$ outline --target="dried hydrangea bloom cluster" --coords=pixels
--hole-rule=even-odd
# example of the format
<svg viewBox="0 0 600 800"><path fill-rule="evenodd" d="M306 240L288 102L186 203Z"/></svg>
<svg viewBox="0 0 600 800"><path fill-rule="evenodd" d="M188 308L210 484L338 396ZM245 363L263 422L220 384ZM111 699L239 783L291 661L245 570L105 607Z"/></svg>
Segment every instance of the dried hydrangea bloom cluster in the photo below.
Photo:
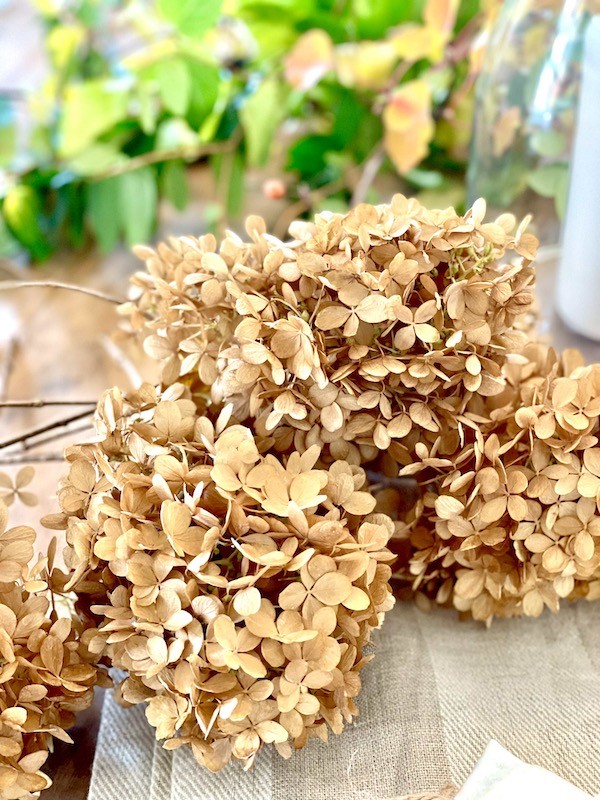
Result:
<svg viewBox="0 0 600 800"><path fill-rule="evenodd" d="M38 797L40 792L51 784L50 778L41 771L52 745L52 737L71 742L66 730L73 724L76 712L87 707L91 702L94 685L103 682L91 656L80 641L80 628L68 605L57 595L52 596L47 581L48 559L43 559L31 570L28 565L34 554L35 532L30 528L22 526L7 529L8 517L6 505L0 500L0 800L18 800ZM60 583L64 576L54 570L53 575ZM56 613L62 607L63 616Z"/></svg>
<svg viewBox="0 0 600 800"><path fill-rule="evenodd" d="M94 654L129 674L118 690L126 704L147 703L146 716L168 749L190 744L198 762L216 771L235 758L248 767L264 743L273 743L284 757L313 737L326 739L329 730L338 733L357 711L354 700L360 689L359 672L368 659L362 650L394 601L389 584L393 556L386 546L395 526L388 516L374 511L375 500L364 488L364 470L339 460L328 469L314 467L321 453L316 445L281 458L262 453L250 429L230 422L227 407L212 421L199 414L183 384L174 384L161 393L147 384L124 400L116 389L105 394L98 407L97 441L67 449L70 472L58 492L63 513L49 522L56 527L66 526L71 577L67 587L75 589L94 626L83 637Z"/></svg>
<svg viewBox="0 0 600 800"><path fill-rule="evenodd" d="M197 406L213 417L225 403L232 403L235 421L251 426L265 450L304 452L318 444L324 465L340 459L367 468L379 508L396 516L397 576L410 583L423 603L430 597L487 621L494 615L540 614L544 604L556 610L560 598L595 594L598 565L597 511L590 493L583 452L596 444L596 379L565 359L560 364L548 348L530 341L536 240L508 214L486 224L482 201L461 218L451 209L433 212L399 195L387 206L360 206L347 215L321 214L313 224L294 223L292 242L282 243L267 235L261 219L248 219L249 244L230 234L218 249L214 237L176 239L154 252L142 247L148 270L134 278L142 294L124 309L145 337L145 349L164 362L163 382L183 381ZM563 398L570 410L584 404L588 414L575 422L555 405ZM413 480L412 501L397 485ZM580 483L573 477L579 463Z"/></svg>
<svg viewBox="0 0 600 800"><path fill-rule="evenodd" d="M545 606L557 612L561 598L600 599L600 448L598 442L600 407L600 365L584 367L577 353L566 352L560 361L546 346L531 344L523 351L524 360L505 369L511 384L492 406L482 407L474 441L459 452L453 465L423 492L421 516L414 514L404 527L410 549L404 571L424 595L442 603L451 601L455 607L487 622L494 616L539 615Z"/></svg>

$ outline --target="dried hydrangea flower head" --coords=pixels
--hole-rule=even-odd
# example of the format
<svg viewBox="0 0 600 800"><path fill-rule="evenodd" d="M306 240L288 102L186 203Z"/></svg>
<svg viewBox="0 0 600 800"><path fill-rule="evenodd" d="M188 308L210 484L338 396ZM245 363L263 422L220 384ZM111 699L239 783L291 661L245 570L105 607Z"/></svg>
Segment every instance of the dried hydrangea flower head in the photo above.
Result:
<svg viewBox="0 0 600 800"><path fill-rule="evenodd" d="M263 220L248 218L249 244L230 233L218 250L214 236L176 239L154 251L138 248L148 267L132 279L143 290L137 301L124 309L145 333L145 348L153 357L165 360L163 383L181 381L189 386L198 408L232 402L236 421L251 419L258 436L271 436L277 449L301 451L317 443L327 457L364 465L386 450L393 464L412 464L417 443L430 451L449 421L455 420L474 395L488 397L503 391L506 352L518 352L526 341L523 333L515 329L515 321L531 309L534 239L521 228L513 235L514 218L506 214L494 223L483 223L485 206L481 201L463 218L452 210L430 211L398 194L388 206L361 205L346 215L322 213L311 223L295 223L290 230L297 238L286 244L267 236ZM451 453L457 437L456 422L438 444L435 455ZM502 264L511 250L521 257L511 267Z"/></svg>
<svg viewBox="0 0 600 800"><path fill-rule="evenodd" d="M113 389L98 404L97 441L68 449L70 472L58 493L64 514L52 523L66 526L71 577L67 588L75 588L95 625L85 639L92 651L128 674L119 691L126 704L147 703L147 717L168 749L190 744L198 761L213 771L235 758L248 767L264 743L273 743L284 757L313 737L326 738L329 730L338 733L357 712L354 700L360 689L359 672L367 660L362 649L394 601L389 586L391 553L386 546L395 526L386 514L374 513L375 499L364 490L364 470L340 460L328 469L314 467L320 455L317 445L282 457L262 453L249 427L229 423L231 408L225 408L214 421L200 415L183 384L175 384L161 393L147 385L125 399Z"/></svg>
<svg viewBox="0 0 600 800"><path fill-rule="evenodd" d="M0 800L21 800L38 797L40 792L51 784L51 780L41 771L52 745L52 737L71 742L66 731L74 722L76 712L87 707L93 698L93 686L102 681L91 656L80 640L81 628L71 606L55 593L52 602L47 573L51 567L52 551L31 570L28 565L34 554L35 532L24 525L7 530L8 515L6 505L0 499ZM65 577L56 572L58 583Z"/></svg>
<svg viewBox="0 0 600 800"><path fill-rule="evenodd" d="M545 606L556 612L561 598L600 598L600 478L600 449L598 445L600 406L600 365L584 367L578 354L567 351L560 360L543 345L529 345L524 352L529 358L509 370L515 383L494 407L488 407L477 417L477 436L470 448L463 448L456 462L424 495L421 519L415 513L403 529L409 545L403 572L422 593L421 602L430 597L442 603L451 601L458 610L471 612L475 618L488 621L494 616L539 615Z"/></svg>
<svg viewBox="0 0 600 800"><path fill-rule="evenodd" d="M252 427L261 445L284 453L319 445L324 464L340 459L366 468L379 506L400 520L392 547L398 555L396 576L411 585L422 605L433 599L488 621L495 615L538 615L545 605L556 611L561 597L597 596L600 578L598 526L593 461L597 443L598 367L584 369L570 353L560 360L546 346L530 341L536 240L508 214L486 224L481 200L462 217L451 209L431 211L399 195L388 205L358 207L346 215L321 213L312 224L294 223L291 242L282 243L267 235L261 219L248 219L249 244L230 234L218 248L214 237L175 240L154 252L142 248L148 269L133 280L142 291L137 301L124 309L143 333L147 352L165 362L163 382L184 381L197 406L213 416L225 402L233 403L235 419ZM402 481L412 482L410 493L397 490Z"/></svg>

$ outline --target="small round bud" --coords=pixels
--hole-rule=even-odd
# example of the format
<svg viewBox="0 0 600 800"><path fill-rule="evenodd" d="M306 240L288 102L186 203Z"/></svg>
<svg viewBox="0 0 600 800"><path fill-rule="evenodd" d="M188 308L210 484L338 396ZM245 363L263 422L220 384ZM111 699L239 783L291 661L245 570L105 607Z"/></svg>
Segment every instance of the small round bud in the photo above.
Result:
<svg viewBox="0 0 600 800"><path fill-rule="evenodd" d="M264 196L271 200L279 200L284 198L287 193L287 188L284 182L280 179L273 178L275 179L269 179L264 182L262 187Z"/></svg>

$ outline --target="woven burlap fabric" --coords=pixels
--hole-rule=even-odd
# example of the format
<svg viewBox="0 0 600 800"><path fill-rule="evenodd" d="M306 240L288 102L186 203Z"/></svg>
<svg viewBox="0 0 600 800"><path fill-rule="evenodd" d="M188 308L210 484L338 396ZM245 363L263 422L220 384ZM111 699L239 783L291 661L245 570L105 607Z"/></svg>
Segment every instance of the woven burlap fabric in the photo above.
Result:
<svg viewBox="0 0 600 800"><path fill-rule="evenodd" d="M494 738L522 759L555 772L590 794L600 792L600 604L580 604L536 620L524 619L495 622L490 631L473 622L460 623L453 612L438 611L425 616L409 604L396 606L375 638L375 659L363 670L364 689L359 699L361 714L356 723L326 745L315 741L286 762L267 750L259 755L254 771L245 773L235 764L215 776L200 769L186 749L166 754L154 740L141 708L121 710L108 693L105 700L90 792L90 800L267 800L389 800L413 792L433 792L451 783L459 787L467 778L489 741Z"/></svg>

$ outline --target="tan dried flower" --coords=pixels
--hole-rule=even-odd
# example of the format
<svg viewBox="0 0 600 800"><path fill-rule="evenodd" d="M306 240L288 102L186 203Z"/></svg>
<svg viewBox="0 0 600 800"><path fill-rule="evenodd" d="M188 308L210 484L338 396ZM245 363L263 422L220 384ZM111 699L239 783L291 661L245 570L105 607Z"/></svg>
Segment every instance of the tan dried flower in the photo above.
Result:
<svg viewBox="0 0 600 800"><path fill-rule="evenodd" d="M17 499L26 506L35 506L38 502L37 496L32 492L26 490L25 487L29 485L33 479L35 472L32 466L27 466L20 469L14 478L4 472L0 472L0 497L6 505L10 505Z"/></svg>
<svg viewBox="0 0 600 800"><path fill-rule="evenodd" d="M293 223L290 243L266 235L264 222L253 216L247 222L248 244L230 233L218 249L214 237L176 239L154 251L140 250L149 270L133 279L142 292L126 309L154 357L165 359L164 385L179 381L188 386L196 408L212 417L231 404L233 420L253 430L261 452L302 453L318 447L317 467L327 466L349 492L349 475L335 472L339 461L368 470L371 494L398 518L396 576L421 594L488 621L495 615L538 614L545 605L556 610L560 598L592 594L599 579L599 543L595 531L596 508L584 531L571 503L600 497L600 464L595 456L600 406L600 367L584 368L578 355L568 353L560 360L545 346L530 340L536 240L506 214L491 223L484 222L485 204L480 200L463 217L451 209L431 210L399 195L386 206L361 205L344 215L322 213L311 223ZM313 584L292 589L299 608L313 604ZM346 505L340 492L335 501L357 515L371 512L369 504ZM280 512L290 497L277 481Z"/></svg>
<svg viewBox="0 0 600 800"><path fill-rule="evenodd" d="M41 790L50 785L52 781L42 771L54 738L71 741L66 731L74 722L76 712L88 706L92 700L94 684L106 682L96 669L93 658L80 642L81 627L70 602L62 598L53 586L55 579L58 586L65 581L59 572L52 573L52 547L47 558L31 569L27 566L33 555L34 531L23 526L6 530L7 510L5 503L0 500L0 800L19 800L38 797Z"/></svg>
<svg viewBox="0 0 600 800"><path fill-rule="evenodd" d="M189 744L200 763L215 771L236 758L249 768L262 744L272 744L285 756L314 736L323 737L327 728L338 733L357 711L352 700L360 687L359 671L366 662L362 650L394 601L389 587L391 552L385 547L395 528L388 516L372 513L376 501L361 489L367 480L362 469L343 462L319 469L320 446L280 456L264 451L270 443L254 436L250 429L230 420L232 408L225 407L213 417L197 414L184 384L174 384L161 393L146 385L126 399L112 390L98 404L97 441L68 449L70 471L59 492L69 546L66 556L72 573L67 588L76 590L95 627L83 635L92 653L129 674L118 691L127 703L147 702L147 717L168 749ZM292 358L302 351L302 329L282 326L279 346Z"/></svg>

